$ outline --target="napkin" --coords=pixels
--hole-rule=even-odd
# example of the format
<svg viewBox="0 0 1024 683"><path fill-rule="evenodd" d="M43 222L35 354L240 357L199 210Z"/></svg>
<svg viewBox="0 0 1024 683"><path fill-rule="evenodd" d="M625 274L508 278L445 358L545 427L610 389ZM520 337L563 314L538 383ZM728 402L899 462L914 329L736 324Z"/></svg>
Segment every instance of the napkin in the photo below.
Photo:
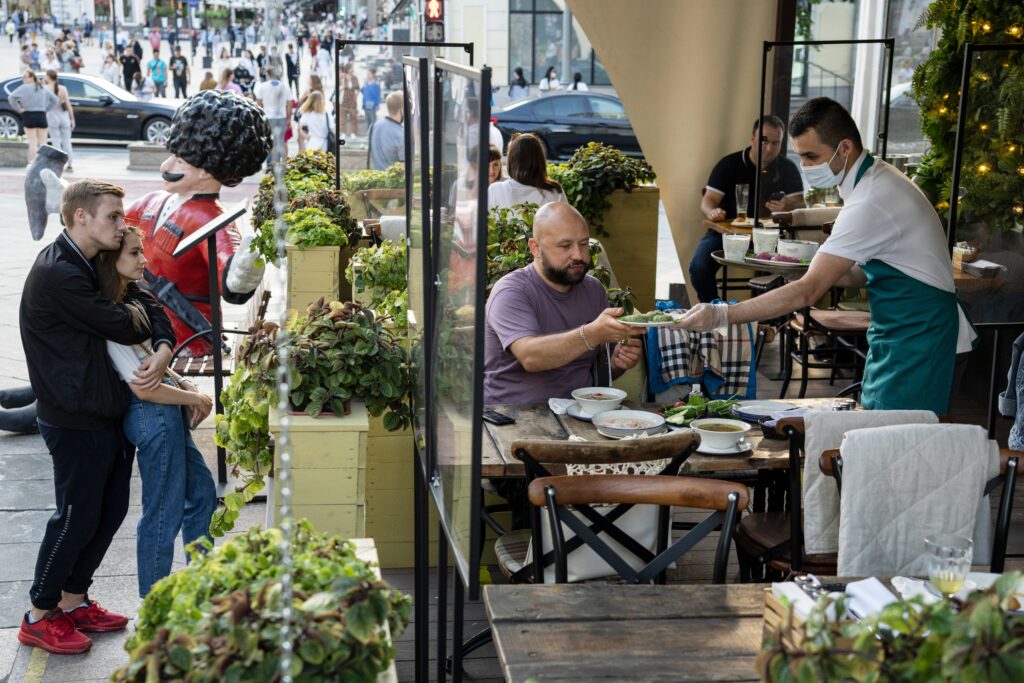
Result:
<svg viewBox="0 0 1024 683"><path fill-rule="evenodd" d="M557 415L564 415L569 407L577 402L573 399L553 398L549 398L548 403L550 410Z"/></svg>
<svg viewBox="0 0 1024 683"><path fill-rule="evenodd" d="M792 582L772 583L772 595L785 605L793 607L794 614L801 619L806 620L816 602L796 584Z"/></svg>
<svg viewBox="0 0 1024 683"><path fill-rule="evenodd" d="M848 604L849 610L858 618L862 618L876 614L889 604L897 601L897 597L882 584L877 578L873 577L847 584L846 592L851 598Z"/></svg>
<svg viewBox="0 0 1024 683"><path fill-rule="evenodd" d="M899 576L894 576L891 581L892 585L903 598L908 600L917 597L922 597L925 604L931 604L939 601L940 598L927 589L923 580Z"/></svg>

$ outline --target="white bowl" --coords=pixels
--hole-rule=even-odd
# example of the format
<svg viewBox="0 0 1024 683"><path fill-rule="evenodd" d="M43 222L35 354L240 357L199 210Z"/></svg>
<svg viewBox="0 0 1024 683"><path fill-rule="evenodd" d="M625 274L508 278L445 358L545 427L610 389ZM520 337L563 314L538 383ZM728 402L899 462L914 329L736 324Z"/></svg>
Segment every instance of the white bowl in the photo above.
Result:
<svg viewBox="0 0 1024 683"><path fill-rule="evenodd" d="M808 261L812 259L820 244L814 242L803 240L792 240L780 239L777 248L779 255L795 258Z"/></svg>
<svg viewBox="0 0 1024 683"><path fill-rule="evenodd" d="M574 390L571 394L572 398L576 400L584 412L592 416L607 411L616 410L627 396L625 391L616 388L606 387L587 387ZM600 396L600 398L588 398L592 396Z"/></svg>
<svg viewBox="0 0 1024 683"><path fill-rule="evenodd" d="M614 436L626 436L638 434L651 434L658 433L664 430L666 423L663 417L655 413L645 411L629 410L617 410L600 413L593 418L594 426Z"/></svg>
<svg viewBox="0 0 1024 683"><path fill-rule="evenodd" d="M749 424L742 421L718 417L694 420L690 426L697 431L701 437L702 444L715 448L727 449L733 447L743 439L751 428ZM704 427L712 424L726 425L733 427L736 431L715 431Z"/></svg>

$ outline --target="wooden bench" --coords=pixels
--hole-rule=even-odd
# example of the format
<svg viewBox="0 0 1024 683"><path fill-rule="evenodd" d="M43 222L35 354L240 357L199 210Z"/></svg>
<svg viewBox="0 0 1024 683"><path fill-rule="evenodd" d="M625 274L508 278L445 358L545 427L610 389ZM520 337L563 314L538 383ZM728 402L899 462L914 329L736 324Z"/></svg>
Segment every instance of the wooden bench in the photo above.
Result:
<svg viewBox="0 0 1024 683"><path fill-rule="evenodd" d="M271 291L265 289L262 282L251 301L242 320L243 329L222 330L238 337L232 347L232 352L222 357L222 374L231 375L235 368L235 362L239 345L249 333L249 327L258 320L265 318L271 296ZM215 373L214 362L214 356L210 354L201 356L184 356L178 355L183 349L184 344L177 346L170 368L179 375L195 377L213 377Z"/></svg>

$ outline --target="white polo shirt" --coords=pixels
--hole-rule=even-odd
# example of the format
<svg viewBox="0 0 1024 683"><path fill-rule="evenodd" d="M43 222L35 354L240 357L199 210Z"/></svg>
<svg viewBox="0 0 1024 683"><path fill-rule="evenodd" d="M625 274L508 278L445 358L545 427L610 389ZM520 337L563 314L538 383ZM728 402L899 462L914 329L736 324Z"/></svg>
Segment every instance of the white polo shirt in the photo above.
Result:
<svg viewBox="0 0 1024 683"><path fill-rule="evenodd" d="M952 265L942 224L929 200L913 181L889 164L877 158L857 183L856 175L867 155L863 151L845 177L838 190L845 203L837 218L831 234L821 246L818 251L851 260L862 265L873 259L882 261L909 277L944 291L955 292ZM976 335L968 323L962 309L958 307L959 326L957 353L969 351Z"/></svg>

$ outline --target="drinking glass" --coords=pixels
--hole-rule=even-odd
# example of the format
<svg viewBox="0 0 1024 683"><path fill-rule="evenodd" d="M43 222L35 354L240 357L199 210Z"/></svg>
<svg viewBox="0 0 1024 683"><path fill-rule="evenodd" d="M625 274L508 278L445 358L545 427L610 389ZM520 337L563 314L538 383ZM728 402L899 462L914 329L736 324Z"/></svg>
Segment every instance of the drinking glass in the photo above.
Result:
<svg viewBox="0 0 1024 683"><path fill-rule="evenodd" d="M825 205L830 208L839 206L839 199L838 186L825 190Z"/></svg>
<svg viewBox="0 0 1024 683"><path fill-rule="evenodd" d="M755 228L752 230L753 236L753 249L756 255L765 253L772 254L776 254L780 233L780 229L760 228Z"/></svg>
<svg viewBox="0 0 1024 683"><path fill-rule="evenodd" d="M924 539L926 552L928 556L929 578L930 584L947 598L951 598L963 585L971 566L973 542L967 538L950 534L937 534Z"/></svg>
<svg viewBox="0 0 1024 683"><path fill-rule="evenodd" d="M751 238L749 235L732 234L727 234L723 236L723 246L725 258L732 261L743 261L750 244Z"/></svg>
<svg viewBox="0 0 1024 683"><path fill-rule="evenodd" d="M747 210L749 194L749 184L737 184L735 187L736 200L737 218L740 221L746 221L747 217Z"/></svg>

